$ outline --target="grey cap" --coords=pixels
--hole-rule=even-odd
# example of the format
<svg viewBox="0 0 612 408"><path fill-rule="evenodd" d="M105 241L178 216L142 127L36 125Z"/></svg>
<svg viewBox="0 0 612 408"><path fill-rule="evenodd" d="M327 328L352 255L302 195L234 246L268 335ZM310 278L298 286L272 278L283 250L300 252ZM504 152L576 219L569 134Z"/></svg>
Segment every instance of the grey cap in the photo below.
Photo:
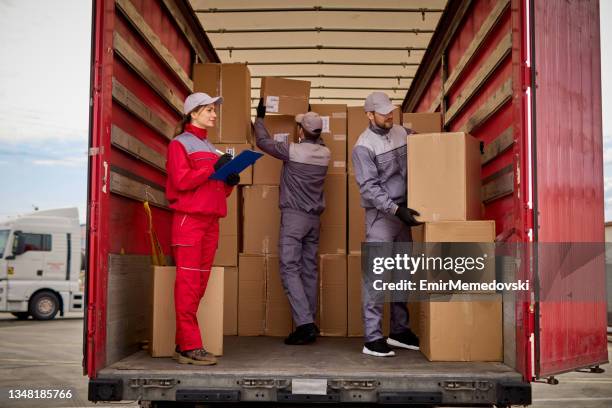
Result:
<svg viewBox="0 0 612 408"><path fill-rule="evenodd" d="M203 105L207 105L215 103L220 104L223 102L223 97L219 96L215 97L212 97L205 93L197 92L190 95L185 99L184 106L184 114L188 114L196 108Z"/></svg>
<svg viewBox="0 0 612 408"><path fill-rule="evenodd" d="M323 125L322 120L318 113L312 112L308 112L304 114L298 114L295 118L296 122L300 124L308 133L315 134L321 133Z"/></svg>
<svg viewBox="0 0 612 408"><path fill-rule="evenodd" d="M388 95L383 92L373 92L367 96L364 105L364 110L367 112L375 112L381 114L386 115L393 111L398 106L393 105Z"/></svg>

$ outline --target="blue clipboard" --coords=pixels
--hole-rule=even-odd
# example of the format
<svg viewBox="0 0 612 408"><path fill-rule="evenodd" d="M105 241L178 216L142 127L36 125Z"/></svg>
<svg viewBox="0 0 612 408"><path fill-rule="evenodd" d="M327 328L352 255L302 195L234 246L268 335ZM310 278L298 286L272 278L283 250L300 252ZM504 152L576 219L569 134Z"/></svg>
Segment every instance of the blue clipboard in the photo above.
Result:
<svg viewBox="0 0 612 408"><path fill-rule="evenodd" d="M229 174L236 173L240 173L247 168L255 163L264 154L250 150L244 150L214 173L214 174L210 176L210 179L225 181Z"/></svg>

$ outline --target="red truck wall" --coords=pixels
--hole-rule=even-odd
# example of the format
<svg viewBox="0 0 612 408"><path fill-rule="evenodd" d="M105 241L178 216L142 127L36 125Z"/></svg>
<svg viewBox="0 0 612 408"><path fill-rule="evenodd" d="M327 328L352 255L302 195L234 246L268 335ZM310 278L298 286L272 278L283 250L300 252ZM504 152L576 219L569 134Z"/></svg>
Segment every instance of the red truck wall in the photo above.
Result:
<svg viewBox="0 0 612 408"><path fill-rule="evenodd" d="M536 80L535 120L536 188L538 230L535 238L542 243L560 242L601 243L605 241L604 236L603 141L602 135L599 1L557 2L552 7L549 1L535 0L533 13ZM556 373L607 361L605 270L603 248L601 244L597 255L576 273L571 274L559 281L559 268L551 268L542 260L538 269L541 285L549 290L549 298L539 303L537 375L541 377ZM575 300L558 301L565 294L571 294Z"/></svg>

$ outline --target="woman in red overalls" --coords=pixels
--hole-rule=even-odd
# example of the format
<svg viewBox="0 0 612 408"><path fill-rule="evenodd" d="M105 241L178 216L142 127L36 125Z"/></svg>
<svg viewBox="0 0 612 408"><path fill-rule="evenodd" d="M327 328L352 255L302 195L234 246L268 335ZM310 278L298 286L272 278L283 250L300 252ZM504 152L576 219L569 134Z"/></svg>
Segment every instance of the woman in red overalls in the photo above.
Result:
<svg viewBox="0 0 612 408"><path fill-rule="evenodd" d="M176 351L174 357L180 363L202 365L216 364L216 358L204 349L196 316L200 301L205 292L218 243L219 231L218 219L226 216L226 197L230 195L234 186L240 182L238 174L231 174L225 182L209 178L214 172L233 158L228 154L219 156L216 149L207 139L207 128L214 127L216 119L216 109L222 101L222 97L211 97L204 93L193 93L186 98L184 106L184 116L177 130L177 134L168 147L166 195L173 211L172 243L176 265L176 278L174 291L176 315Z"/></svg>

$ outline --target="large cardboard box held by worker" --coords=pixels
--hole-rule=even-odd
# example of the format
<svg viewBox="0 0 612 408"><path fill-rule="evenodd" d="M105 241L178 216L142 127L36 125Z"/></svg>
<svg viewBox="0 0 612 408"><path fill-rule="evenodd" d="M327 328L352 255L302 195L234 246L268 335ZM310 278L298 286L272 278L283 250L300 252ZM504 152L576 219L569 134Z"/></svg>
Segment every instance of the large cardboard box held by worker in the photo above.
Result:
<svg viewBox="0 0 612 408"><path fill-rule="evenodd" d="M465 269L458 274L457 269L453 270L439 270L434 268L427 270L427 280L431 282L455 280L459 278L466 282L481 282L485 283L492 282L495 278L495 250L494 246L495 236L495 220L477 220L475 221L452 221L428 222L412 229L412 237L414 242L424 244L424 250L428 257L453 258L479 258L485 267L480 268L475 264L471 266L467 263L460 267ZM434 243L450 243L443 246ZM463 291L456 291L457 294ZM491 291L481 291L486 293Z"/></svg>
<svg viewBox="0 0 612 408"><path fill-rule="evenodd" d="M226 200L227 210L227 216L219 219L219 240L213 263L216 266L237 266L238 262L239 242L240 244L239 227L240 219L239 217L241 205L240 189L236 188Z"/></svg>
<svg viewBox="0 0 612 408"><path fill-rule="evenodd" d="M461 295L456 294L444 296L438 295L420 303L420 351L431 361L503 361L502 323L502 302L500 294L472 295Z"/></svg>
<svg viewBox="0 0 612 408"><path fill-rule="evenodd" d="M449 133L416 134L408 136L408 170L407 193L408 207L417 210L420 214L419 220L431 222L440 221L455 221L476 220L481 218L481 210L480 189L481 185L480 172L481 165L479 141L468 134L459 132Z"/></svg>
<svg viewBox="0 0 612 408"><path fill-rule="evenodd" d="M243 243L242 252L250 254L274 254L278 253L279 232L280 226L279 191L279 186L258 185L244 186L242 190L243 198Z"/></svg>
<svg viewBox="0 0 612 408"><path fill-rule="evenodd" d="M171 357L175 350L176 319L174 301L174 286L176 274L176 267L154 267L152 271L153 289L152 331L150 349L151 357ZM205 294L200 303L197 316L204 348L214 355L223 355L224 307L224 269L220 267L212 267Z"/></svg>
<svg viewBox="0 0 612 408"><path fill-rule="evenodd" d="M265 323L264 332L266 336L287 336L292 330L292 317L290 305L282 284L280 275L279 260L278 256L269 254L266 258L266 288Z"/></svg>
<svg viewBox="0 0 612 408"><path fill-rule="evenodd" d="M333 174L344 174L347 170L347 106L342 104L312 104L311 110L319 114L322 120L323 124L321 136L325 144L330 150L331 156L328 173Z"/></svg>
<svg viewBox="0 0 612 408"><path fill-rule="evenodd" d="M402 118L402 125L407 128L411 129L417 133L438 133L442 132L442 116L440 112L433 112L431 113L403 113Z"/></svg>
<svg viewBox="0 0 612 408"><path fill-rule="evenodd" d="M222 104L218 106L216 126L208 131L208 139L214 143L249 143L251 139L251 120L250 116L251 110L251 81L250 72L247 65L242 63L228 63L222 64L212 63L194 64L194 92L204 92L212 96L222 95L224 99Z"/></svg>
<svg viewBox="0 0 612 408"><path fill-rule="evenodd" d="M307 112L309 103L311 82L307 81L303 81L274 77L264 77L261 81L261 87L260 96L264 101L267 113L273 113L289 115L295 115Z"/></svg>
<svg viewBox="0 0 612 408"><path fill-rule="evenodd" d="M364 335L364 326L362 308L362 281L361 258L361 253L352 253L347 256L347 337L360 337ZM383 306L383 310L382 327L383 335L388 336L390 332L390 304L386 301ZM412 319L409 326L413 327ZM410 318L417 320L418 316Z"/></svg>
<svg viewBox="0 0 612 408"><path fill-rule="evenodd" d="M215 147L219 150L225 153L228 153L235 157L236 156L245 150L250 150L253 148L251 144L216 144ZM244 170L240 174L240 181L239 185L251 185L253 182L253 167L249 166Z"/></svg>
<svg viewBox="0 0 612 408"><path fill-rule="evenodd" d="M264 334L265 324L266 282L266 261L264 255L240 254L239 259L238 284L238 336L258 336Z"/></svg>
<svg viewBox="0 0 612 408"><path fill-rule="evenodd" d="M320 255L319 259L320 279L319 310L321 336L347 336L347 268L345 255Z"/></svg>
<svg viewBox="0 0 612 408"><path fill-rule="evenodd" d="M324 194L326 207L321 216L320 230L319 251L320 254L346 254L346 239L347 195L347 178L346 174L328 174L325 180L324 189Z"/></svg>
<svg viewBox="0 0 612 408"><path fill-rule="evenodd" d="M297 128L294 116L284 115L267 115L264 119L265 126L271 138L277 141L288 143L297 142ZM263 157L256 161L253 167L253 184L260 185L279 185L281 172L283 161L268 154L265 152ZM261 152L257 147L255 150Z"/></svg>

